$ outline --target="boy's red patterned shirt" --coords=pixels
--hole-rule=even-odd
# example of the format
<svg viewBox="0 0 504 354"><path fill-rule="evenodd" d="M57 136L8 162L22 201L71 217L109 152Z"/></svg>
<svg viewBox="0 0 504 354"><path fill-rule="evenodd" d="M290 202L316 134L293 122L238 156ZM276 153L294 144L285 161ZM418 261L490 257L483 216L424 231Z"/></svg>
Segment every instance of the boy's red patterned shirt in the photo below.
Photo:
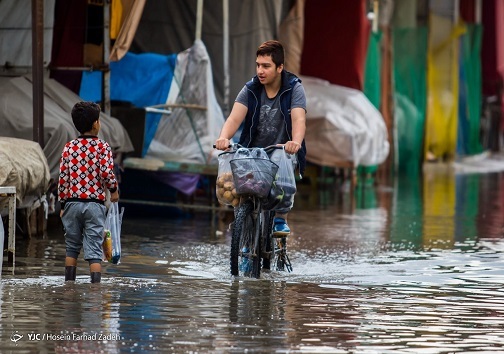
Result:
<svg viewBox="0 0 504 354"><path fill-rule="evenodd" d="M96 200L104 202L106 198L105 189L116 191L118 184L114 172L114 163L111 148L107 142L95 136L82 136L69 142L65 146L63 150L60 162L60 167L58 195L60 202L65 202L71 200Z"/></svg>

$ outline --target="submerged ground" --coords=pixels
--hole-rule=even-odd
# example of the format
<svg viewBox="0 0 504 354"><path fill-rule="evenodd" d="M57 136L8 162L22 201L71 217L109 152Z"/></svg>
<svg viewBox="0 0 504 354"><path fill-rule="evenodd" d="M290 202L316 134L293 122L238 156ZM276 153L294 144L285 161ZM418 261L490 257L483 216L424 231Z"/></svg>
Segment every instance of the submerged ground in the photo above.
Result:
<svg viewBox="0 0 504 354"><path fill-rule="evenodd" d="M289 223L293 232L289 240L289 253L295 271L263 273L261 280L233 278L229 275L229 235L227 231L232 213L185 213L172 209L126 206L122 239L122 262L118 265L105 264L102 284L90 284L86 264L80 260L77 281L69 284L63 281L64 250L63 235L57 219L49 221L49 231L43 238L18 239L15 272L4 266L0 288L1 316L0 329L2 353L63 352L115 352L233 353L250 352L411 353L500 352L504 342L504 241L503 237L504 173L455 173L450 167L427 168L421 177L398 178L389 185L360 184L353 194L345 187L300 185Z"/></svg>

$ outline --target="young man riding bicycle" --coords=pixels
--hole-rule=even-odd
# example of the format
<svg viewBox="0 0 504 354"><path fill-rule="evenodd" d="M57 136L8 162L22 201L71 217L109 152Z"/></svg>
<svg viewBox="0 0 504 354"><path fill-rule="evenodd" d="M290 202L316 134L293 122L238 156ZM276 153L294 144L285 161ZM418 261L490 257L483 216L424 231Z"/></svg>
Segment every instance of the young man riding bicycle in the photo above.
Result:
<svg viewBox="0 0 504 354"><path fill-rule="evenodd" d="M304 89L299 78L284 69L284 49L281 43L274 40L269 40L260 45L256 53L256 76L245 85L237 96L231 112L222 129L219 137L214 144L218 150L226 150L229 146L230 140L244 122L239 144L246 147L264 147L277 144L284 144L286 153L297 154L301 176L304 173L306 150L304 139L306 128L306 98ZM291 208L276 210L273 235L284 237L290 235L290 229L287 223L287 216Z"/></svg>

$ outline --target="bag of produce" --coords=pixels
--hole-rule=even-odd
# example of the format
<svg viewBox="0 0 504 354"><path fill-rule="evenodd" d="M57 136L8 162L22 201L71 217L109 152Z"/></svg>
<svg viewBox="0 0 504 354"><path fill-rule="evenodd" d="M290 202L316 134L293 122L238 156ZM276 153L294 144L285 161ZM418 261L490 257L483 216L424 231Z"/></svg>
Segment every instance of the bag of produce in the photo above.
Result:
<svg viewBox="0 0 504 354"><path fill-rule="evenodd" d="M251 150L245 149L238 149L230 163L236 190L238 195L253 195L262 198L266 197L269 193L278 169L278 166L270 160L264 149L256 148Z"/></svg>
<svg viewBox="0 0 504 354"><path fill-rule="evenodd" d="M217 198L221 204L227 205L231 205L234 207L238 206L240 199L236 191L230 165L230 160L234 158L234 153L230 152L224 152L218 155L218 161L219 162L218 169L218 174L216 184L216 192Z"/></svg>

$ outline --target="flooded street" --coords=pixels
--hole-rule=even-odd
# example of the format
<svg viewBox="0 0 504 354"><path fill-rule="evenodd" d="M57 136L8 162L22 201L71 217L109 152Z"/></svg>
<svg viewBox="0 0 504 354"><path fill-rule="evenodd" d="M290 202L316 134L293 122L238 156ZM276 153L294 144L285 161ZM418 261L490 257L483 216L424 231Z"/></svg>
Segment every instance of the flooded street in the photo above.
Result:
<svg viewBox="0 0 504 354"><path fill-rule="evenodd" d="M352 195L347 191L301 184L289 222L292 232L287 245L294 272L263 272L260 279L232 278L229 274L229 252L230 236L226 231L232 214L184 213L171 209L159 211L127 205L123 223L121 265L105 264L101 284L90 284L87 264L80 257L76 283L64 283L64 244L61 226L52 219L46 237L27 239L18 236L15 272L4 266L0 291L1 314L0 353L116 353L139 352L174 353L442 353L501 352L504 345L504 232L504 173L458 174L443 168L427 168L423 179L405 178L396 180L391 186L360 185Z"/></svg>

